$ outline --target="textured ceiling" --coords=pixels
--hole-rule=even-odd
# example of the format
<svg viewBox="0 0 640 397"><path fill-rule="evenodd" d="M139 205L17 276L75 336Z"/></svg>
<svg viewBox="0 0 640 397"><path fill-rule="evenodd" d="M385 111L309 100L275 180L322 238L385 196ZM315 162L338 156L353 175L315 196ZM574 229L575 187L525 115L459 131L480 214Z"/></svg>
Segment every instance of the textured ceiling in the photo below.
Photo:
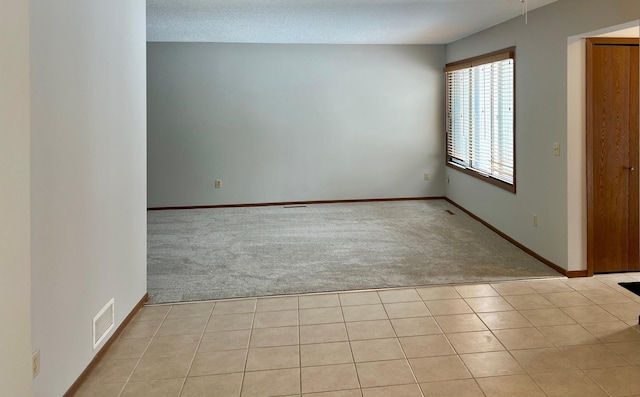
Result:
<svg viewBox="0 0 640 397"><path fill-rule="evenodd" d="M333 44L445 44L508 20L521 14L522 4L520 0L147 0L147 41L225 42L240 43L310 43ZM527 0L529 11L558 0Z"/></svg>

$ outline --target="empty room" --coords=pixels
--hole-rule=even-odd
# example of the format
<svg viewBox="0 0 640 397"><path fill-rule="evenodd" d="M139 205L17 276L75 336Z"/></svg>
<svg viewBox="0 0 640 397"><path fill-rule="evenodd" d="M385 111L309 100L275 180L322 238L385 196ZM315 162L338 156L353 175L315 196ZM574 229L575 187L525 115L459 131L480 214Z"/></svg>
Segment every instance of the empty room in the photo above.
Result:
<svg viewBox="0 0 640 397"><path fill-rule="evenodd" d="M638 49L640 6L637 0L95 0L90 2L2 0L0 52L0 160L0 243L0 396L184 397L542 396L640 396L640 258L638 120Z"/></svg>
<svg viewBox="0 0 640 397"><path fill-rule="evenodd" d="M528 12L549 2L468 5L463 2L384 2L379 5L356 2L264 3L148 1L147 6L147 115L148 291L150 304L230 298L548 277L567 275L560 262L558 206L552 200L537 197L525 154L518 156L522 167L516 167L515 143L527 147L534 137L515 122L518 109L527 109L526 97L515 99L515 72L527 68L518 63L519 46L492 47L484 61L475 59L477 92L464 92L459 82L472 68L460 69L447 60L447 44L515 16L526 27ZM472 217L480 217L491 227L516 208L526 206L530 212L508 221L508 228L495 226L500 236ZM557 168L563 157L543 150L540 154ZM539 170L553 187L556 172ZM480 97L484 100L465 109L465 103ZM501 204L482 208L497 199Z"/></svg>
<svg viewBox="0 0 640 397"><path fill-rule="evenodd" d="M148 97L148 289L151 303L438 284L556 276L561 274L512 245L445 199L447 185L461 183L457 170L447 171L444 125L445 45L406 44L413 38L391 25L387 40L377 28L375 37L362 37L363 44L343 44L372 32L348 31L337 37L325 37L322 27L296 25L309 18L282 18L292 11L307 13L314 21L320 12L264 6L268 21L286 27L280 35L269 39L259 25L254 36L231 38L240 41L269 40L276 43L223 43L218 31L197 31L187 38L176 34L185 30L173 21L187 11L175 2L173 20L163 7L164 24L157 20L153 3L148 9L147 67ZM499 105L506 109L503 128L513 134L513 93ZM489 178L515 189L514 166L507 172ZM305 30L319 43L299 44L298 31ZM201 12L217 17L205 26L217 27L230 16ZM515 193L492 185L487 190L508 198ZM331 12L348 17L350 9L341 5ZM211 42L184 42L210 33ZM465 33L457 33L430 40L447 41ZM351 19L366 11L367 7L354 7ZM230 28L220 26L219 31L239 31L234 20ZM513 151L512 136L503 149ZM383 12L373 18L384 21L388 16ZM537 226L527 221L526 230Z"/></svg>

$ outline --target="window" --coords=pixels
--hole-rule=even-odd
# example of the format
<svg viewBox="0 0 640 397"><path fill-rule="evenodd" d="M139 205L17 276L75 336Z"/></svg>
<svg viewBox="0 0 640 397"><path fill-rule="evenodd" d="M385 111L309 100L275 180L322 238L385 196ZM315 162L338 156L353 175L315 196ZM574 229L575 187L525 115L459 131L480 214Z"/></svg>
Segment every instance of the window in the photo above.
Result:
<svg viewBox="0 0 640 397"><path fill-rule="evenodd" d="M446 101L447 165L515 193L515 169L514 132L515 108L514 87L515 67L514 60L515 48L510 48L482 56L449 64L445 66L446 82Z"/></svg>

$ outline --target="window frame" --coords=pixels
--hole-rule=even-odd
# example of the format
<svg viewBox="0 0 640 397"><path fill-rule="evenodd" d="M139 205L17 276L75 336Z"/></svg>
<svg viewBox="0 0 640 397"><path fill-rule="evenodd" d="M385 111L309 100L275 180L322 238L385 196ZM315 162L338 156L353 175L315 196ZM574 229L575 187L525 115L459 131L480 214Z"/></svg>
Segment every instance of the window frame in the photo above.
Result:
<svg viewBox="0 0 640 397"><path fill-rule="evenodd" d="M445 75L445 164L449 167L503 189L515 194L516 190L516 118L516 60L515 53L516 47L513 46L489 53L446 64L444 69ZM447 83L446 73L500 61L512 58L513 62L513 121L512 131L513 137L513 183L506 182L491 175L486 174L469 167L451 161L448 149L450 140L449 139L449 86Z"/></svg>

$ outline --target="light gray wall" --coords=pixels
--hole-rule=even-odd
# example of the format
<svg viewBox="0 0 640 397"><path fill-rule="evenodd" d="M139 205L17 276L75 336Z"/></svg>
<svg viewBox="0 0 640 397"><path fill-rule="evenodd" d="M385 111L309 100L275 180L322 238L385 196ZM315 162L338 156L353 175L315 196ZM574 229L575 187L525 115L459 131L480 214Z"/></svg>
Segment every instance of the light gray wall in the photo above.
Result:
<svg viewBox="0 0 640 397"><path fill-rule="evenodd" d="M527 26L522 18L515 19L446 46L446 60L450 62L516 45L516 96L517 194L514 195L451 169L446 169L450 180L446 192L447 196L465 207L519 242L565 269L577 270L586 268L586 263L568 263L568 251L572 249L568 241L568 206L581 204L581 202L568 202L567 187L568 164L566 154L568 150L585 150L581 148L567 148L567 64L568 38L578 34L637 20L640 12L637 0L562 0L529 13ZM553 142L561 143L561 157L554 157ZM539 227L533 228L533 214L539 216Z"/></svg>
<svg viewBox="0 0 640 397"><path fill-rule="evenodd" d="M102 0L84 1L62 0L31 0L31 11L32 145L31 149L32 249L32 346L41 351L41 372L33 383L35 396L61 396L73 383L95 355L92 344L92 318L111 298L115 298L116 327L146 293L146 143L145 0Z"/></svg>
<svg viewBox="0 0 640 397"><path fill-rule="evenodd" d="M20 0L0 0L0 15L0 397L31 396L31 372L30 265L30 215L29 134L29 27L28 1Z"/></svg>
<svg viewBox="0 0 640 397"><path fill-rule="evenodd" d="M399 197L443 196L444 192L443 131L443 80L444 46L272 45L193 43L148 43L148 207ZM222 189L214 189L214 179L222 179ZM429 183L423 180L424 171L432 174Z"/></svg>

